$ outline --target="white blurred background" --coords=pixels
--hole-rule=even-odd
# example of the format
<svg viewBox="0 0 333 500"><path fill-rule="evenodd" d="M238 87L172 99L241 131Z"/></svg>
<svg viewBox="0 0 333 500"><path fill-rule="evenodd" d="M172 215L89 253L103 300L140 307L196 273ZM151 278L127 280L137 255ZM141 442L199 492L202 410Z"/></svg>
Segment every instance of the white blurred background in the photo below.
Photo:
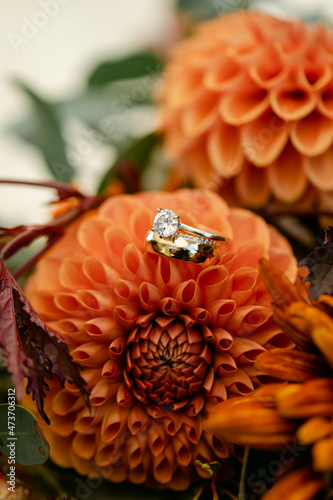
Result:
<svg viewBox="0 0 333 500"><path fill-rule="evenodd" d="M35 180L39 181L51 179L42 158L36 149L6 131L9 124L19 120L26 114L30 104L13 83L13 78L18 77L47 99L60 99L79 92L87 75L98 62L165 42L175 31L174 0L14 0L10 2L2 2L0 8L0 65L0 99L1 103L0 124L0 178ZM50 190L41 188L0 186L0 224L12 225L45 221L48 217L47 202L54 197ZM303 18L322 17L333 20L333 0L292 0L271 1L259 0L255 2L260 9L265 9L283 16L302 12ZM88 170L92 164L97 173L100 165L105 165L105 155L111 155L110 150L101 148L85 158L82 168ZM82 174L83 187L89 190L89 175Z"/></svg>

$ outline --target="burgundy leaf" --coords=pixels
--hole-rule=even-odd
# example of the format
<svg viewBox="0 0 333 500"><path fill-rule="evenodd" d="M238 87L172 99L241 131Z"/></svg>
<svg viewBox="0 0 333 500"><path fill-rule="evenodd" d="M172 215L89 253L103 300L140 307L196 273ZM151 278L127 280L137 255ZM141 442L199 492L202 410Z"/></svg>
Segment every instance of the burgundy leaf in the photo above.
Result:
<svg viewBox="0 0 333 500"><path fill-rule="evenodd" d="M31 391L39 412L46 422L50 422L44 411L43 402L45 391L50 389L45 380L52 379L55 374L63 387L66 380L76 384L89 407L89 395L85 387L85 382L79 373L80 367L73 360L69 353L68 346L62 341L58 335L51 331L38 315L9 271L2 260L0 260L0 344L8 370L12 375L18 391L18 398L22 392L22 382L24 377L29 378L26 390L28 395Z"/></svg>
<svg viewBox="0 0 333 500"><path fill-rule="evenodd" d="M328 226L325 231L325 240L322 246L318 247L307 257L299 262L299 267L304 266L308 268L309 273L305 280L310 282L310 290L309 299L315 299L324 294L333 295L333 226Z"/></svg>

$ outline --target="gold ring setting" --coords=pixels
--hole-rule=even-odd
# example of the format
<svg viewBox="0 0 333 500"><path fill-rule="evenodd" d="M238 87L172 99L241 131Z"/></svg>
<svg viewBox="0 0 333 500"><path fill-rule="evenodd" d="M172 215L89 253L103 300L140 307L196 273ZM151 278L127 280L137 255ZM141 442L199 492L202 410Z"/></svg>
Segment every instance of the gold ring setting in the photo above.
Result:
<svg viewBox="0 0 333 500"><path fill-rule="evenodd" d="M221 235L212 233L207 228L196 228L182 223L179 216L170 209L158 209L157 214L154 219L153 226L148 232L146 238L148 245L148 250L167 257L189 262L200 263L204 262L206 259L214 257L218 246L224 242L229 242L229 239Z"/></svg>

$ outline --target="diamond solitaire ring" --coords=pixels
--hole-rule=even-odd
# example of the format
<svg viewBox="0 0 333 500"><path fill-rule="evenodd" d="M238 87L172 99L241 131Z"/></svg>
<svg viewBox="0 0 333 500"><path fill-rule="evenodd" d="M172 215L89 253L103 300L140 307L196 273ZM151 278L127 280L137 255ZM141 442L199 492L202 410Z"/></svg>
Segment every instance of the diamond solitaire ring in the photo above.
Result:
<svg viewBox="0 0 333 500"><path fill-rule="evenodd" d="M180 260L200 263L215 256L217 246L223 242L229 242L229 239L221 235L212 233L206 228L197 228L181 223L179 216L169 209L158 209L153 223L153 227L148 231L146 238L149 245L148 249L161 255Z"/></svg>

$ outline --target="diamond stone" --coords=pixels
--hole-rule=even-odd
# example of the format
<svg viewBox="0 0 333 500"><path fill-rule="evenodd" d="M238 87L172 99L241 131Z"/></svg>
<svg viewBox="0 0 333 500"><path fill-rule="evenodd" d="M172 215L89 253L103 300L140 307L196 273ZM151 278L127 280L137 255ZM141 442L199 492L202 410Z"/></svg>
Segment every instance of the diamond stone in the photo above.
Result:
<svg viewBox="0 0 333 500"><path fill-rule="evenodd" d="M153 227L155 232L161 237L168 238L174 235L180 226L179 218L172 210L168 209L161 209L155 217Z"/></svg>

